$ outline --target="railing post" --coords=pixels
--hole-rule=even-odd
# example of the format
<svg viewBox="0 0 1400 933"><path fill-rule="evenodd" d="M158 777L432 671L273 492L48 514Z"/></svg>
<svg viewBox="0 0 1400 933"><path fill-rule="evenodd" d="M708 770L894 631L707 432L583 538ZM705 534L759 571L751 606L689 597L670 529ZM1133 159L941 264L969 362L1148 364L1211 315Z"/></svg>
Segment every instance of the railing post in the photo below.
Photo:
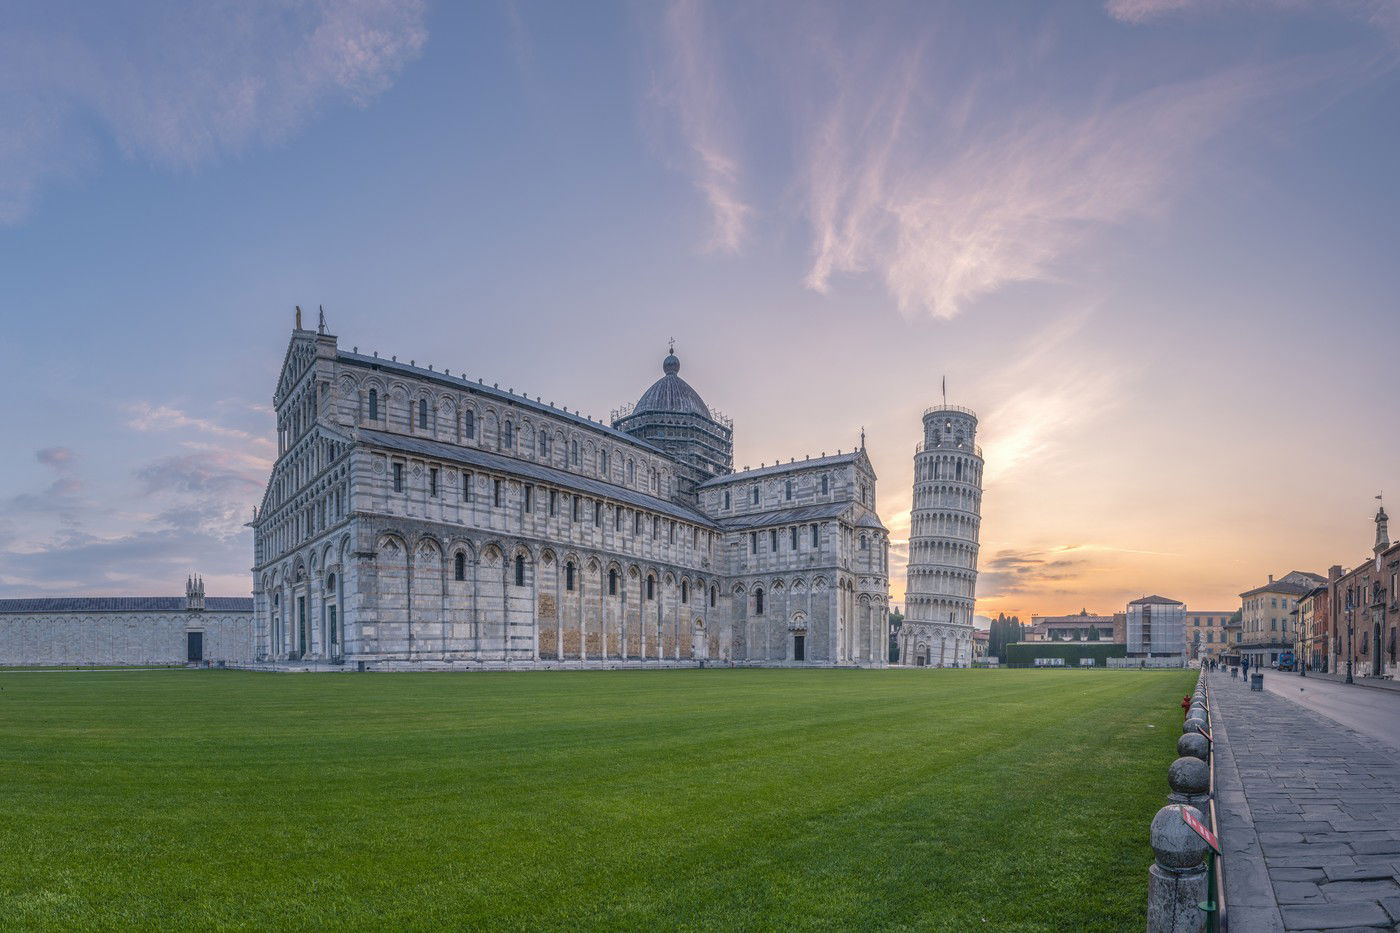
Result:
<svg viewBox="0 0 1400 933"><path fill-rule="evenodd" d="M1158 811L1151 824L1151 844L1156 858L1149 870L1147 925L1148 933L1202 933L1206 928L1207 915L1199 905L1208 899L1209 889L1208 874L1204 859L1208 846L1183 820L1181 811L1186 810L1199 819L1205 819L1194 807L1181 804L1171 804Z"/></svg>

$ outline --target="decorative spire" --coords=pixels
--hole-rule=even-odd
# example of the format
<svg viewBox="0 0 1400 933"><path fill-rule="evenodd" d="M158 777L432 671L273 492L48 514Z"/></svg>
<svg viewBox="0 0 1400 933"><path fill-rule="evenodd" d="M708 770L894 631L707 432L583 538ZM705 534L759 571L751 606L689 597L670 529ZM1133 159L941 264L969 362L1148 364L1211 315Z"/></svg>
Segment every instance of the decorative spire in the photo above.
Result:
<svg viewBox="0 0 1400 933"><path fill-rule="evenodd" d="M863 451L866 447L866 438L864 426L862 424L860 431L860 445L859 449Z"/></svg>
<svg viewBox="0 0 1400 933"><path fill-rule="evenodd" d="M299 331L302 330L302 312L300 306L296 304L295 309L295 330Z"/></svg>
<svg viewBox="0 0 1400 933"><path fill-rule="evenodd" d="M325 315L323 305L318 305L319 312L318 329L318 334L325 334L327 328Z"/></svg>
<svg viewBox="0 0 1400 933"><path fill-rule="evenodd" d="M1382 502L1375 517L1376 529L1376 538L1374 551L1378 559L1380 554L1390 546L1390 540L1388 534L1388 518ZM1381 500L1382 496L1377 494L1376 499Z"/></svg>

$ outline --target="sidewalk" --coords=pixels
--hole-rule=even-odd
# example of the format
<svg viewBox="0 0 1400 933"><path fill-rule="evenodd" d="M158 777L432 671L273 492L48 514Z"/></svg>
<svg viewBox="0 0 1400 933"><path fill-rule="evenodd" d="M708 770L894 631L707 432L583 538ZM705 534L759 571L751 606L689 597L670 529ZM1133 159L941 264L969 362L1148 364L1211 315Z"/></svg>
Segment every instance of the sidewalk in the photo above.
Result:
<svg viewBox="0 0 1400 933"><path fill-rule="evenodd" d="M1217 806L1220 817L1231 933L1289 930L1395 930L1400 923L1400 754L1274 693L1252 693L1243 682L1216 671L1208 676L1213 702L1212 726L1216 741Z"/></svg>
<svg viewBox="0 0 1400 933"><path fill-rule="evenodd" d="M1378 678L1364 677L1354 677L1354 686L1363 686L1400 692L1400 682ZM1345 674L1325 673L1309 671L1305 677L1295 674L1271 672L1278 677L1298 677L1301 682L1313 678L1341 684L1345 684Z"/></svg>

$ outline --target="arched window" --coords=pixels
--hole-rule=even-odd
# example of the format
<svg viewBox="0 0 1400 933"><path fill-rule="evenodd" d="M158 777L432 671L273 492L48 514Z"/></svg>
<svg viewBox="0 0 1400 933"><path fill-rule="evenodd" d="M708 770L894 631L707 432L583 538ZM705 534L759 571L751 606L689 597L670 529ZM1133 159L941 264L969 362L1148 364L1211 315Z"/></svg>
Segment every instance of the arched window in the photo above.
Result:
<svg viewBox="0 0 1400 933"><path fill-rule="evenodd" d="M634 461L628 460L626 470L627 481L630 485L635 482L635 465Z"/></svg>
<svg viewBox="0 0 1400 933"><path fill-rule="evenodd" d="M502 445L508 448L513 447L514 437L514 429L513 424L509 419L503 422L502 437Z"/></svg>
<svg viewBox="0 0 1400 933"><path fill-rule="evenodd" d="M525 586L525 561L523 555L516 555L514 563L515 586Z"/></svg>
<svg viewBox="0 0 1400 933"><path fill-rule="evenodd" d="M605 477L607 476L609 464L608 461L608 454L606 450L599 450L599 472Z"/></svg>
<svg viewBox="0 0 1400 933"><path fill-rule="evenodd" d="M326 590L327 594L334 595L335 593L336 581L336 576L334 573L330 573L327 578L326 583Z"/></svg>
<svg viewBox="0 0 1400 933"><path fill-rule="evenodd" d="M575 565L571 562L566 563L566 590L573 591L575 587Z"/></svg>
<svg viewBox="0 0 1400 933"><path fill-rule="evenodd" d="M646 580L646 598L649 600L655 600L655 577L649 574Z"/></svg>
<svg viewBox="0 0 1400 933"><path fill-rule="evenodd" d="M790 479L785 482L785 497L787 500L791 500L793 496L793 483Z"/></svg>
<svg viewBox="0 0 1400 933"><path fill-rule="evenodd" d="M608 589L609 595L617 595L617 590L618 574L616 569L610 569L609 572Z"/></svg>
<svg viewBox="0 0 1400 933"><path fill-rule="evenodd" d="M712 608L716 606L717 602L717 587L711 587L709 595L709 604Z"/></svg>
<svg viewBox="0 0 1400 933"><path fill-rule="evenodd" d="M420 429L427 429L428 425L428 405L426 399L420 399L418 405L418 420Z"/></svg>
<svg viewBox="0 0 1400 933"><path fill-rule="evenodd" d="M758 505L760 493L759 487L757 484L752 487L751 493L752 499L752 504Z"/></svg>
<svg viewBox="0 0 1400 933"><path fill-rule="evenodd" d="M681 603L688 603L688 581L683 580L681 586Z"/></svg>
<svg viewBox="0 0 1400 933"><path fill-rule="evenodd" d="M755 615L764 615L764 592L762 588L757 588L754 590L755 610Z"/></svg>
<svg viewBox="0 0 1400 933"><path fill-rule="evenodd" d="M824 474L821 478L821 490L823 495L829 494L829 476Z"/></svg>
<svg viewBox="0 0 1400 933"><path fill-rule="evenodd" d="M463 429L465 437L470 438L475 438L476 429L474 412L467 409L464 413L464 422Z"/></svg>
<svg viewBox="0 0 1400 933"><path fill-rule="evenodd" d="M866 535L862 534L860 538L860 546L861 550L868 550L868 540Z"/></svg>
<svg viewBox="0 0 1400 933"><path fill-rule="evenodd" d="M466 561L464 552L460 551L456 553L454 561L454 576L456 581L465 581L466 577Z"/></svg>
<svg viewBox="0 0 1400 933"><path fill-rule="evenodd" d="M545 430L541 430L538 436L539 455L547 457L549 452L548 436Z"/></svg>
<svg viewBox="0 0 1400 933"><path fill-rule="evenodd" d="M376 389L370 388L368 398L368 416L370 420L377 420L379 417L379 403L378 394Z"/></svg>
<svg viewBox="0 0 1400 933"><path fill-rule="evenodd" d="M570 446L570 462L575 466L579 465L580 458L579 455L579 446L577 440L572 440Z"/></svg>
<svg viewBox="0 0 1400 933"><path fill-rule="evenodd" d="M955 471L955 478L960 480L962 477L962 467L963 465L961 460L956 462Z"/></svg>

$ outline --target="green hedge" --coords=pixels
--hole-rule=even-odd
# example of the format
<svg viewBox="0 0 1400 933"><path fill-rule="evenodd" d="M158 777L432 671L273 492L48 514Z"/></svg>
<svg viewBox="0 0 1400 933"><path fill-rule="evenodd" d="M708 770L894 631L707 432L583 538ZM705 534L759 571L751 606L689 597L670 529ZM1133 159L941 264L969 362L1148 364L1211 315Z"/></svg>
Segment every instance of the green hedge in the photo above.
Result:
<svg viewBox="0 0 1400 933"><path fill-rule="evenodd" d="M1083 641L1079 642L1019 642L1007 646L1009 668L1034 668L1036 658L1063 658L1065 667L1079 667L1081 658L1093 658L1097 667L1105 667L1108 658L1123 658L1127 655L1125 643Z"/></svg>

